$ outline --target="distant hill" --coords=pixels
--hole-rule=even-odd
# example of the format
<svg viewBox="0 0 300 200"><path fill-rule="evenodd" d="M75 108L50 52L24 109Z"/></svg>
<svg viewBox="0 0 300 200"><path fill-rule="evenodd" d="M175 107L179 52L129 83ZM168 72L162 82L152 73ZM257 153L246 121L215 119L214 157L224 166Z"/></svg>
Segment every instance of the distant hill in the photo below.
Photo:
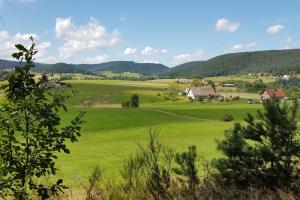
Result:
<svg viewBox="0 0 300 200"><path fill-rule="evenodd" d="M36 66L34 69L35 72L52 73L77 73L93 75L94 73L87 70L78 68L72 65L64 63L57 63L55 64L36 64Z"/></svg>
<svg viewBox="0 0 300 200"><path fill-rule="evenodd" d="M117 73L126 72L133 72L138 73L142 75L157 75L163 72L166 72L169 68L161 64L149 63L137 63L130 61L113 61L109 62L100 64L70 64L62 63L50 64L46 64L36 63L36 68L35 66L34 71L38 72L51 73L73 73L92 74L103 71L109 71ZM9 69L13 68L20 65L19 62L0 59L0 70Z"/></svg>
<svg viewBox="0 0 300 200"><path fill-rule="evenodd" d="M166 73L162 73L162 77L174 78L177 77L188 77L192 78L194 77L217 76L221 76L241 74L252 73L256 73L258 72L263 73L265 72L277 74L284 74L293 71L300 74L300 49L293 49L291 50L280 50L258 51L253 52L233 53L223 55L215 57L206 61L197 61L185 63L169 69Z"/></svg>
<svg viewBox="0 0 300 200"><path fill-rule="evenodd" d="M46 64L36 63L34 69L32 70L36 72L53 73L74 73L91 74L95 74L87 70L77 68L69 64L62 63L50 64ZM20 63L16 61L13 61L0 59L0 70L11 69L15 68L16 66L20 66Z"/></svg>
<svg viewBox="0 0 300 200"><path fill-rule="evenodd" d="M109 71L118 73L123 72L133 72L138 73L144 75L156 75L167 71L169 68L161 64L151 63L138 63L130 61L111 61L113 62L108 62L100 64L85 64L73 65L78 68L88 70L94 72Z"/></svg>

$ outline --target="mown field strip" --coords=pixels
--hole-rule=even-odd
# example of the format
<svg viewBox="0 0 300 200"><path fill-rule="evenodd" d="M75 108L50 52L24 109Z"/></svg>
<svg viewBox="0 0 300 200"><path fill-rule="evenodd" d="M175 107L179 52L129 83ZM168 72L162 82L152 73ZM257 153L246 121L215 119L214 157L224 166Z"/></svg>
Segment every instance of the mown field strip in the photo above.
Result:
<svg viewBox="0 0 300 200"><path fill-rule="evenodd" d="M181 115L166 111L150 108L141 107L141 109L152 111L163 113L171 116L184 119L193 120L203 121L216 122L220 122L220 120L213 120L200 118L188 116L186 115Z"/></svg>

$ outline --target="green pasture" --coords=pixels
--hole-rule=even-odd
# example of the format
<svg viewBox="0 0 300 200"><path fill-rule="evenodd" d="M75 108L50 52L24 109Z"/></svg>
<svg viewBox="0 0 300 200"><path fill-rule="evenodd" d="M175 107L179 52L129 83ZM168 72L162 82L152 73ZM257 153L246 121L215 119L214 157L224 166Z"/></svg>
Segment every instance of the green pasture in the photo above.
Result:
<svg viewBox="0 0 300 200"><path fill-rule="evenodd" d="M261 76L257 77L256 76L250 77L246 75L237 75L235 76L224 76L212 77L208 77L204 79L209 80L210 80L214 82L219 82L231 80L240 81L238 80L243 81L253 82L260 79L264 81L266 83L273 82L276 80L270 77Z"/></svg>
<svg viewBox="0 0 300 200"><path fill-rule="evenodd" d="M103 71L100 73L108 78L120 77L133 78L139 78L140 76L140 74L131 72L127 72L117 73L109 71Z"/></svg>
<svg viewBox="0 0 300 200"><path fill-rule="evenodd" d="M105 180L115 180L120 179L120 170L124 161L137 150L139 144L145 144L148 138L150 127L159 130L160 141L175 151L183 151L191 144L197 145L198 152L203 155L208 159L212 159L222 155L216 149L216 140L223 137L224 130L231 128L234 122L241 121L248 112L253 113L262 106L258 104L247 104L245 100L240 100L236 102L210 103L192 103L182 99L177 102L166 101L162 96L157 94L162 92L173 80L134 81L112 80L75 80L66 82L71 83L72 87L65 89L66 91L75 90L79 91L67 102L68 108L68 113L61 112L62 121L61 126L66 125L81 109L86 111L85 118L86 122L83 126L82 131L82 135L79 139L78 143L70 144L71 155L60 154L57 165L60 170L57 176L63 178L66 184L77 188L81 182L85 183L93 168L98 164L102 170ZM126 108L95 108L100 104L118 104L129 99L131 95L137 93L141 99L141 108L134 109ZM223 122L221 119L224 114L229 114L233 115L235 120L232 122Z"/></svg>
<svg viewBox="0 0 300 200"><path fill-rule="evenodd" d="M215 140L222 137L223 130L232 126L232 123L189 120L170 116L162 113L140 109L102 109L88 108L86 115L86 123L83 127L82 134L78 143L71 144L71 155L61 155L57 165L60 169L59 175L63 177L69 185L74 185L78 184L77 180L79 179L85 182L89 174L96 165L99 165L103 171L104 177L109 180L120 178L120 170L125 160L136 151L138 144L144 144L147 140L150 128L154 128L160 131L160 142L177 151L183 151L188 145L193 144L197 145L199 153L203 154L209 159L216 157L220 155L216 150ZM68 121L78 112L79 108L71 108L68 113L62 115L65 121Z"/></svg>

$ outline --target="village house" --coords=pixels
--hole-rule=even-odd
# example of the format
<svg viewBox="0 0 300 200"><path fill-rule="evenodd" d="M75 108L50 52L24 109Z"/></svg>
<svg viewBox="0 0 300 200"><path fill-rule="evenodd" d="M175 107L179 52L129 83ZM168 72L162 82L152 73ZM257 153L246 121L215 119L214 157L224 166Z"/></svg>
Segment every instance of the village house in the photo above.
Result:
<svg viewBox="0 0 300 200"><path fill-rule="evenodd" d="M66 83L57 81L48 81L44 83L43 83L38 87L43 88L49 89L52 88L63 88L68 86Z"/></svg>
<svg viewBox="0 0 300 200"><path fill-rule="evenodd" d="M193 99L193 100L197 98L198 97L216 97L218 96L214 89L211 87L191 87L193 88L189 88L185 91L187 91L187 97Z"/></svg>
<svg viewBox="0 0 300 200"><path fill-rule="evenodd" d="M274 98L279 100L283 100L286 97L284 91L280 88L269 88L264 90L260 93L259 97L260 95L260 100L262 101L268 99Z"/></svg>
<svg viewBox="0 0 300 200"><path fill-rule="evenodd" d="M290 79L290 75L286 74L282 77L282 80L284 80L288 81Z"/></svg>

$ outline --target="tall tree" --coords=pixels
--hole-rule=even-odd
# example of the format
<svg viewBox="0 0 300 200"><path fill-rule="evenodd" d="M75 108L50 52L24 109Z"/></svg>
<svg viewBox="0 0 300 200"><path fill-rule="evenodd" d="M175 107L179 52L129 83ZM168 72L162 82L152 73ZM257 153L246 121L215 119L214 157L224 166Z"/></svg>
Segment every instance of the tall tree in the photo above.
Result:
<svg viewBox="0 0 300 200"><path fill-rule="evenodd" d="M264 111L258 111L257 116L257 120L249 113L245 120L248 125L243 127L238 123L232 131L227 131L224 140L218 143L218 148L225 154L225 158L218 159L215 164L221 175L226 182L234 183L238 186L243 186L247 187L251 184L261 185L272 188L293 188L299 180L300 142L300 135L297 129L298 111L298 104L296 100L292 105L285 103L281 103L275 100L269 100L263 104Z"/></svg>
<svg viewBox="0 0 300 200"><path fill-rule="evenodd" d="M37 52L33 38L29 38L33 41L31 47L27 48L20 44L15 45L19 52L13 54L12 56L20 61L21 65L15 68L15 73L11 75L5 88L7 103L2 105L0 110L0 183L2 195L11 196L18 200L30 199L30 195L39 195L41 199L45 199L49 197L50 193L55 193L62 189L62 181L60 178L56 183L48 185L43 184L43 177L53 175L58 171L55 162L59 152L71 153L66 144L67 141L76 142L78 136L80 136L81 125L83 122L83 111L78 114L70 124L63 128L59 128L61 119L57 112L62 109L67 110L64 103L69 96L61 93L54 93L48 90L39 87L40 82L36 82L31 70L34 66L34 56Z"/></svg>

